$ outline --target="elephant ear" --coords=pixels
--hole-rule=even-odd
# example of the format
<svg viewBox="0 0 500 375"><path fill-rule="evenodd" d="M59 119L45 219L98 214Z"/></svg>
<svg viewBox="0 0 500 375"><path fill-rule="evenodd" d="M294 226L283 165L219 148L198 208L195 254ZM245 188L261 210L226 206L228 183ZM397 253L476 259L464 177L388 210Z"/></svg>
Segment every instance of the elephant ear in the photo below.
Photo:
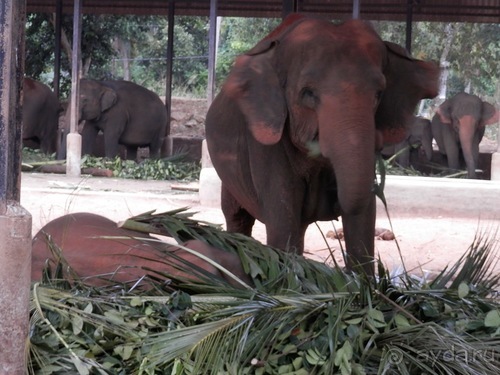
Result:
<svg viewBox="0 0 500 375"><path fill-rule="evenodd" d="M101 109L101 113L107 110L113 106L116 102L117 100L117 96L116 91L108 87L103 87L100 100Z"/></svg>
<svg viewBox="0 0 500 375"><path fill-rule="evenodd" d="M442 123L447 124L451 124L452 122L451 109L451 104L449 100L445 100L436 110L436 113Z"/></svg>
<svg viewBox="0 0 500 375"><path fill-rule="evenodd" d="M250 131L255 139L262 144L269 145L277 143L281 138L287 114L286 103L279 79L272 62L277 42L265 38L246 54L237 58L234 66L222 89L224 93L235 101L244 115Z"/></svg>
<svg viewBox="0 0 500 375"><path fill-rule="evenodd" d="M377 128L383 132L385 144L400 140L405 133L404 129L410 122L416 106L420 100L427 98L434 98L438 93L439 77L440 71L438 65L432 62L427 62L415 59L410 56L405 49L395 44L388 42L384 42L387 50L387 56L383 70L386 80L386 88L383 94L375 116Z"/></svg>
<svg viewBox="0 0 500 375"><path fill-rule="evenodd" d="M494 124L498 122L500 118L500 111L488 102L483 102L482 105L482 115L479 123L481 127L482 126Z"/></svg>

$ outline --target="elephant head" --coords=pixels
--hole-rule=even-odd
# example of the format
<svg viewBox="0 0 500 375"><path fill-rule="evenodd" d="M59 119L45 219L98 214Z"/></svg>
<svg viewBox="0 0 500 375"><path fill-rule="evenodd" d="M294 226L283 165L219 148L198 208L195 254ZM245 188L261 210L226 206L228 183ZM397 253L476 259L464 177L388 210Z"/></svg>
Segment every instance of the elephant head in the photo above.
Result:
<svg viewBox="0 0 500 375"><path fill-rule="evenodd" d="M450 168L459 169L460 165L459 160L459 149L463 154L467 168L468 178L476 178L476 170L479 154L479 144L483 137L486 125L493 124L499 121L499 111L491 104L481 100L478 96L462 92L450 98L441 104L436 111L436 125L433 125L433 132L438 133L437 137L441 138L438 144L440 148L444 148L444 152L447 156L448 162Z"/></svg>
<svg viewBox="0 0 500 375"><path fill-rule="evenodd" d="M109 87L103 85L97 81L93 80L82 79L80 82L79 115L79 121L94 121L99 119L102 113L106 111L114 105L117 101L117 95L116 91Z"/></svg>
<svg viewBox="0 0 500 375"><path fill-rule="evenodd" d="M415 116L410 126L410 135L408 141L409 145L416 145L422 149L424 153L426 161L431 161L433 152L432 143L433 138L432 134L431 125L431 121L423 117Z"/></svg>
<svg viewBox="0 0 500 375"><path fill-rule="evenodd" d="M383 41L367 23L355 20L336 25L324 20L294 15L288 18L273 32L248 52L238 58L218 97L211 106L206 123L207 141L214 165L227 189L244 208L266 224L269 243L280 248L292 243L301 253L304 228L284 228L284 221L308 223L322 218L331 219L340 213L343 219L349 267L373 257L374 204L375 152L381 143L400 141L405 132L402 125L408 122L418 101L436 95L439 70L436 65L411 58L402 47ZM275 192L265 192L261 183L287 187ZM249 155L240 155L234 145L248 144ZM280 219L274 217L281 208L277 202L286 207ZM269 157L259 166L255 160L269 153ZM317 151L315 159L311 155L311 144ZM252 140L242 140L247 131ZM254 186L254 194L247 186ZM293 238L300 232L302 238Z"/></svg>
<svg viewBox="0 0 500 375"><path fill-rule="evenodd" d="M116 91L99 83L98 81L87 79L80 79L80 90L78 110L78 125L77 132L82 133L86 121L98 121L103 113L115 105L117 101L117 95ZM60 127L61 136L57 156L58 160L66 158L66 136L70 131L70 125L71 105L68 103L64 116L62 128ZM83 143L83 154L90 154L93 150L88 146Z"/></svg>

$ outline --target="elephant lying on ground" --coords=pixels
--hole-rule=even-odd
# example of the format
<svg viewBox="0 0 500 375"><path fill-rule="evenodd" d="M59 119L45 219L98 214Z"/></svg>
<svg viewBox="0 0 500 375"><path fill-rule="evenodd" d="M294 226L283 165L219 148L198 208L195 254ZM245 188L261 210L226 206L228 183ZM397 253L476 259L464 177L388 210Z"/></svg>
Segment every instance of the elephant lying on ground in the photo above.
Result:
<svg viewBox="0 0 500 375"><path fill-rule="evenodd" d="M456 170L461 169L460 156L463 155L467 169L467 176L472 179L477 177L476 170L479 158L479 145L483 137L486 125L498 123L499 117L499 110L489 103L481 100L478 96L469 94L462 92L448 99L439 106L432 120L432 132L438 146L441 154L446 155L448 163L448 167Z"/></svg>
<svg viewBox="0 0 500 375"><path fill-rule="evenodd" d="M162 277L159 273L164 272L176 276L188 277L194 280L198 280L196 271L191 275L187 275L164 262L166 258L170 262L178 262L170 254L174 254L193 265L222 279L235 286L241 285L206 261L178 247L161 242L151 240L157 240L146 234L119 228L116 223L102 216L89 213L75 213L66 215L51 221L42 228L34 237L32 243L32 281L40 281L48 259L53 265L56 261L49 248L48 235L54 244L60 248L66 261L81 279L85 279L86 283L97 286L107 285L111 282L126 283L135 281L146 275L157 277ZM183 245L215 261L247 283L251 285L250 279L244 272L238 256L223 250L212 247L199 240L190 240Z"/></svg>
<svg viewBox="0 0 500 375"><path fill-rule="evenodd" d="M80 83L79 122L85 121L82 131L82 154L92 154L99 131L103 132L105 157L112 158L120 154L120 145L125 146L127 151L127 159L136 160L138 147L149 147L149 157L154 158L160 157L161 148L164 140L167 123L167 109L157 94L143 87L132 82L111 80L105 81L82 79ZM64 134L61 147L61 151L58 155L58 159L64 159L66 155L66 135L70 129L69 115L72 107L68 106L64 123Z"/></svg>
<svg viewBox="0 0 500 375"><path fill-rule="evenodd" d="M58 99L54 92L46 85L42 83L26 77L23 83L23 125L22 132L23 145L30 148L39 149L46 154L51 154L57 152L59 115L62 109Z"/></svg>
<svg viewBox="0 0 500 375"><path fill-rule="evenodd" d="M309 224L318 220L331 220L342 216L347 252L347 267L352 270L361 265L366 273L374 275L375 181L375 152L385 144L401 141L405 131L400 126L408 122L419 100L437 95L439 71L437 64L415 60L401 47L381 40L369 24L355 19L336 26L329 21L293 14L247 53L238 57L225 83L209 109L206 120L206 139L212 162L222 181L222 207L228 231L250 235L256 218L266 225L268 245L303 254L304 234Z"/></svg>

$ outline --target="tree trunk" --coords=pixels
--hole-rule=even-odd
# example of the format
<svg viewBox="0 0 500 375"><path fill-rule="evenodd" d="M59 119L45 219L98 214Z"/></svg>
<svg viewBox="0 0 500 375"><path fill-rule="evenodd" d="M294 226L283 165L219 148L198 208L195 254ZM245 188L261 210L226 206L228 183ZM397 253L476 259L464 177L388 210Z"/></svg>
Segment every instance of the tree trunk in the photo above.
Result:
<svg viewBox="0 0 500 375"><path fill-rule="evenodd" d="M66 32L62 27L61 30L61 45L68 58L70 66L72 66L72 47L67 36ZM52 17L50 17L50 21L54 28L55 30L55 14L52 14Z"/></svg>
<svg viewBox="0 0 500 375"><path fill-rule="evenodd" d="M448 56L454 39L457 32L459 28L459 25L452 23L448 23L445 27L444 32L446 36L444 42L444 48L441 55L440 60L440 66L442 70L440 81L440 87L438 96L443 102L446 98L447 88L447 82L449 71L450 64L448 60Z"/></svg>
<svg viewBox="0 0 500 375"><path fill-rule="evenodd" d="M117 52L122 62L123 73L122 75L124 80L130 80L131 75L130 72L130 54L131 48L130 41L118 37L114 39L113 47Z"/></svg>

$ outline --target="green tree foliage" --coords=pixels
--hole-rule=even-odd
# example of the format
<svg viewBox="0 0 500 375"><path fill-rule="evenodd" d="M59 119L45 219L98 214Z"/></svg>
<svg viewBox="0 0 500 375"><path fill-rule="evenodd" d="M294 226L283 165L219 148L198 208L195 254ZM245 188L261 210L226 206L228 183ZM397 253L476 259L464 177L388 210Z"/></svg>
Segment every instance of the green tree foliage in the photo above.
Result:
<svg viewBox="0 0 500 375"><path fill-rule="evenodd" d="M413 24L412 55L418 58L438 61L442 59L444 50L450 45L449 53L445 56L449 64L450 73L447 84L448 97L462 91L467 90L486 99L493 97L496 89L496 84L500 78L500 24L454 23L418 22ZM404 46L405 42L406 27L405 23L389 22L375 22L375 27L384 40L388 40ZM452 35L448 35L451 31Z"/></svg>
<svg viewBox="0 0 500 375"><path fill-rule="evenodd" d="M54 56L53 54L55 46L54 39L54 30L47 14L32 13L27 15L26 33L25 66L26 75L39 80L47 81L43 76L49 73L54 63Z"/></svg>
<svg viewBox="0 0 500 375"><path fill-rule="evenodd" d="M126 78L152 89L161 95L165 89L167 41L167 18L162 16L135 16L83 15L82 54L84 73L93 78ZM460 91L467 90L489 100L494 96L500 73L500 24L452 24L428 22L418 22L413 24L412 54L419 58L439 61L445 58L450 68L447 83L448 96ZM186 94L205 97L208 74L208 38L209 20L205 17L179 17L175 18L174 37L173 89L176 95ZM217 67L217 82L219 86L227 75L236 56L251 48L279 23L280 19L248 18L238 18L228 17L221 20ZM52 15L31 13L28 17L26 39L26 73L35 78L50 83L52 79L54 32ZM383 39L405 46L406 25L402 22L379 22L372 22ZM63 49L62 63L63 83L69 88L70 70L68 54L71 49L70 45ZM63 31L71 45L72 25L72 15L66 15L63 20Z"/></svg>
<svg viewBox="0 0 500 375"><path fill-rule="evenodd" d="M237 55L241 54L250 49L280 23L281 19L249 18L245 18L227 17L222 20L220 28L220 34L218 54L217 69L218 84L220 85L229 72L234 60Z"/></svg>
<svg viewBox="0 0 500 375"><path fill-rule="evenodd" d="M109 72L105 65L116 53L112 46L111 39L103 36L113 35L119 32L120 23L115 22L114 16L104 15L83 15L82 20L82 38L81 45L82 67L84 74L93 77L106 78ZM55 48L54 27L54 20L52 14L34 13L27 16L26 39L26 74L40 80L51 83L53 79L54 53ZM62 31L64 35L62 39L61 70L62 80L61 84L63 93L69 92L71 73L71 47L73 31L72 15L65 15L62 20Z"/></svg>

